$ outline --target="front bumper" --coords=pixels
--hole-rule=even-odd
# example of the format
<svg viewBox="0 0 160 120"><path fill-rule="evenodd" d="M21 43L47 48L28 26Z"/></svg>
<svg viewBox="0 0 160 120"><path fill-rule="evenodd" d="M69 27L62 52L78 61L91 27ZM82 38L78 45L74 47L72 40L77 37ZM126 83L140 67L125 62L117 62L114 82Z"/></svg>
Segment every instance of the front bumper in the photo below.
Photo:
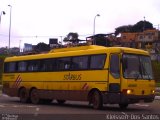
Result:
<svg viewBox="0 0 160 120"><path fill-rule="evenodd" d="M154 101L155 96L154 94L146 95L128 95L121 93L104 93L103 96L103 103L105 104L109 104L107 103L112 104L116 104L125 103L129 104L143 102L150 102Z"/></svg>

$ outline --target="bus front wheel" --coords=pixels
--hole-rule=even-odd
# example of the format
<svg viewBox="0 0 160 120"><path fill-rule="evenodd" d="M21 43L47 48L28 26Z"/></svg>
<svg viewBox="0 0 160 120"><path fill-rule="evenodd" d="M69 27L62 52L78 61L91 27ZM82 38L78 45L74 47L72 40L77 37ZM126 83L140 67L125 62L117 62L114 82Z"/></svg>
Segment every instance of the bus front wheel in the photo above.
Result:
<svg viewBox="0 0 160 120"><path fill-rule="evenodd" d="M119 106L121 109L126 109L128 106L128 104L126 103L120 103Z"/></svg>
<svg viewBox="0 0 160 120"><path fill-rule="evenodd" d="M92 100L93 108L96 109L101 109L103 106L102 96L99 91L94 91L94 93L92 95Z"/></svg>
<svg viewBox="0 0 160 120"><path fill-rule="evenodd" d="M58 104L64 104L66 101L67 100L57 100Z"/></svg>
<svg viewBox="0 0 160 120"><path fill-rule="evenodd" d="M44 104L48 104L52 103L53 99L42 99L42 101Z"/></svg>
<svg viewBox="0 0 160 120"><path fill-rule="evenodd" d="M33 89L30 94L30 98L32 103L35 104L39 104L40 102L40 100L37 89Z"/></svg>

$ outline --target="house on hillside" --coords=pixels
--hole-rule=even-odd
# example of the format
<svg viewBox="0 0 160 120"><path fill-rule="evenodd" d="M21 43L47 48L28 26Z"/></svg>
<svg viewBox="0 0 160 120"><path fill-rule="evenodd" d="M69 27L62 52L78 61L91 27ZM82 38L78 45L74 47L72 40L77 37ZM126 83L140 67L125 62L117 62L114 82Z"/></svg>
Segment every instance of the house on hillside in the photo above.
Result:
<svg viewBox="0 0 160 120"><path fill-rule="evenodd" d="M130 33L121 33L121 40L122 46L129 47L131 47L141 49L148 50L150 52L157 53L155 52L160 52L160 31L156 29L151 29L153 30L145 30L144 32Z"/></svg>
<svg viewBox="0 0 160 120"><path fill-rule="evenodd" d="M129 47L136 48L140 48L138 46L138 42L136 38L137 33L121 33L121 45L124 47Z"/></svg>
<svg viewBox="0 0 160 120"><path fill-rule="evenodd" d="M139 33L137 33L137 37L136 38L137 40L140 44L140 48L144 49L151 50L154 52L158 52L155 50L158 50L160 47L160 31L155 29L151 30L147 30L143 32Z"/></svg>

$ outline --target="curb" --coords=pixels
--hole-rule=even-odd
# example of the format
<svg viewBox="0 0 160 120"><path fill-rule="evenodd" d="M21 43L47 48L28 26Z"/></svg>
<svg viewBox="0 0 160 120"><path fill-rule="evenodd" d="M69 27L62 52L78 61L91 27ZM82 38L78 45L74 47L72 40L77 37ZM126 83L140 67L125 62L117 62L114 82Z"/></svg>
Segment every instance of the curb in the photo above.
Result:
<svg viewBox="0 0 160 120"><path fill-rule="evenodd" d="M155 100L160 100L160 96L155 96Z"/></svg>

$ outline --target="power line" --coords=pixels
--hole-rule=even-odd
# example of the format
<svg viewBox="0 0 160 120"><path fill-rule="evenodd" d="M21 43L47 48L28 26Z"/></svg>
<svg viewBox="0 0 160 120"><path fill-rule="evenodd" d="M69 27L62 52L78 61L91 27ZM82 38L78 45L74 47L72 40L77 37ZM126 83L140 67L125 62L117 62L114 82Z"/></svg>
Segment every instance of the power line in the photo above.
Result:
<svg viewBox="0 0 160 120"><path fill-rule="evenodd" d="M43 36L37 35L39 36L36 35L34 36L10 36L13 38L46 38L59 37L67 37L65 36L60 35L58 36ZM92 35L90 34L86 34L82 35L79 35L79 37L84 37ZM8 35L2 34L0 34L0 36L4 37L8 37Z"/></svg>
<svg viewBox="0 0 160 120"><path fill-rule="evenodd" d="M43 38L47 37L45 38L56 37L61 37L61 36L40 36L34 35L36 36L10 36L13 38L40 38L45 37ZM8 37L8 35L2 34L0 34L0 36L4 37ZM62 36L62 38L63 37L65 36Z"/></svg>

